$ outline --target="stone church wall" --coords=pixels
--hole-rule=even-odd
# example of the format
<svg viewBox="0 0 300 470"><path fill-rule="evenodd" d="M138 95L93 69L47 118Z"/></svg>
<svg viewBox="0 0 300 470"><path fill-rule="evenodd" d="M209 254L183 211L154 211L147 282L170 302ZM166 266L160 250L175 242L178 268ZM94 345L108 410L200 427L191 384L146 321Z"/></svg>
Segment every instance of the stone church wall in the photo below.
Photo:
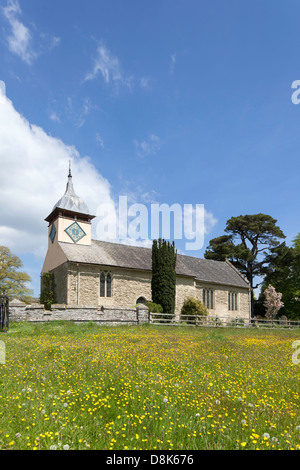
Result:
<svg viewBox="0 0 300 470"><path fill-rule="evenodd" d="M128 270L124 270L116 268L108 269L106 266L78 265L71 263L68 269L68 304L77 305L114 307L114 306L130 308L134 307L138 298L143 297L147 300L151 300L151 273ZM111 274L112 278L112 286L111 284L112 293L112 297L100 297L100 275L102 272Z"/></svg>
<svg viewBox="0 0 300 470"><path fill-rule="evenodd" d="M142 297L151 301L151 272L117 268L108 269L104 266L66 263L54 269L57 289L57 302L61 304L87 307L108 308L114 307L129 309L135 307L138 298ZM236 287L230 287L197 281L191 277L183 276L177 276L176 283L176 295L175 314L178 319L183 303L187 297L193 297L202 301L203 288L212 289L214 299L213 308L208 311L213 316L232 318L249 318L250 312L250 300L248 290ZM112 278L111 291L111 297L100 297L100 272L110 273ZM238 309L234 311L228 311L228 292L238 293Z"/></svg>
<svg viewBox="0 0 300 470"><path fill-rule="evenodd" d="M248 319L250 315L250 301L249 292L244 289L236 287L225 286L221 286L214 284L199 282L199 280L196 284L196 289L198 293L197 298L202 301L203 297L202 296L203 288L208 289L212 289L214 293L214 300L213 309L209 309L209 314L212 316L216 316L230 319L231 318L244 318ZM237 310L228 310L228 293L231 292L237 293Z"/></svg>

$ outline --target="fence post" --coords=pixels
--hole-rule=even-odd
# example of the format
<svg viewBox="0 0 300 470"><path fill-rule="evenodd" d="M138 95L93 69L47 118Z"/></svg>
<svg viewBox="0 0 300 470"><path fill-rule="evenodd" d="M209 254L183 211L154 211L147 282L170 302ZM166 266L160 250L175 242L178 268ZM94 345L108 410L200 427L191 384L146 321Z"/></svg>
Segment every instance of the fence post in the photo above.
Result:
<svg viewBox="0 0 300 470"><path fill-rule="evenodd" d="M9 299L4 293L4 295L0 297L0 330L2 330L6 333L8 331L9 323Z"/></svg>

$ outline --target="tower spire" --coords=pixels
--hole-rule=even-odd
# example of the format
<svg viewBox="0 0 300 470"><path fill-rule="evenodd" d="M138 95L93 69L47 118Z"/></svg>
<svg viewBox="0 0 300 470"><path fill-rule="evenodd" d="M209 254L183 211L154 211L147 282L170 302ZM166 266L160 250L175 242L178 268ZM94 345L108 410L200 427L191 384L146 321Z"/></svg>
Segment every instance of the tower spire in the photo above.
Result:
<svg viewBox="0 0 300 470"><path fill-rule="evenodd" d="M69 160L69 172L68 177L72 177L71 170L71 160Z"/></svg>

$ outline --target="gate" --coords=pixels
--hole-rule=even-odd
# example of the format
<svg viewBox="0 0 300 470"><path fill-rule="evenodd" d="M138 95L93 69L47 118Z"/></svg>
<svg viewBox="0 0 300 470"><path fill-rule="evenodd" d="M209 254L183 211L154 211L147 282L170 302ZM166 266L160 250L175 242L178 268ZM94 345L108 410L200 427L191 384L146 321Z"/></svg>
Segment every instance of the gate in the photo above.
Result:
<svg viewBox="0 0 300 470"><path fill-rule="evenodd" d="M9 298L6 296L0 296L0 331L8 332L9 322Z"/></svg>

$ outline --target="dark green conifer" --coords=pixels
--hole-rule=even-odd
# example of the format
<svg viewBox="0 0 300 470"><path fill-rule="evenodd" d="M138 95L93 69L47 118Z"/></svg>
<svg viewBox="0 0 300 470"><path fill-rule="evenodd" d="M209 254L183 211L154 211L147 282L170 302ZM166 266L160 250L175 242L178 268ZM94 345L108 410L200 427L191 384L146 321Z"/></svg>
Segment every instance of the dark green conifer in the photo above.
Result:
<svg viewBox="0 0 300 470"><path fill-rule="evenodd" d="M153 241L152 252L152 280L151 284L152 292L152 302L159 304L163 307L163 312L173 314L175 309L176 281L176 255L174 242L171 243L161 239Z"/></svg>

